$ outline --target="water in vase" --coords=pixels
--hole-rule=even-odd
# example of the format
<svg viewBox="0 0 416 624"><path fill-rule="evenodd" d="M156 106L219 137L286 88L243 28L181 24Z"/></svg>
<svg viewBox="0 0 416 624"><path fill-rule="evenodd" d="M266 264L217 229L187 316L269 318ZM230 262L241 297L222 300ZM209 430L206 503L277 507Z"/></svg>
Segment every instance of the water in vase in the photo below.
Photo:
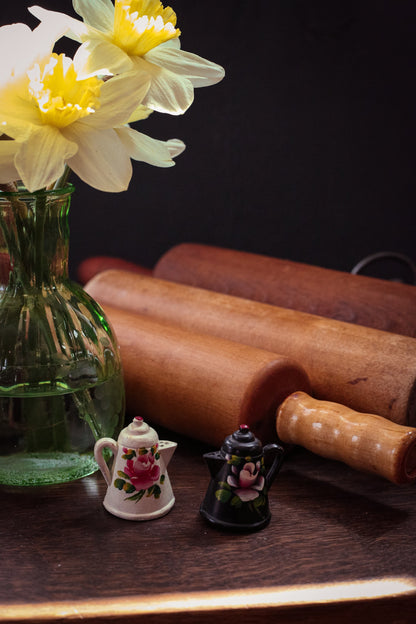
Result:
<svg viewBox="0 0 416 624"><path fill-rule="evenodd" d="M88 385L74 391L58 390L54 393L18 394L7 396L0 396L0 484L12 486L39 485L64 482L84 477L96 471L97 467L93 455L93 447L96 439L113 435L121 426L124 413L123 397L120 391L120 373L108 380L96 385Z"/></svg>

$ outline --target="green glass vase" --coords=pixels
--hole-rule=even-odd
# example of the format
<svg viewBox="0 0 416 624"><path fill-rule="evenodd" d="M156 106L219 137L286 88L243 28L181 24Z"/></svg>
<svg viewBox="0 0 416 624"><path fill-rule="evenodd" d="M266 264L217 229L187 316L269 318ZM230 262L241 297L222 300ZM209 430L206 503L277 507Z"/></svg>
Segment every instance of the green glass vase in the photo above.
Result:
<svg viewBox="0 0 416 624"><path fill-rule="evenodd" d="M68 278L69 225L67 216L74 187L69 185L63 189L30 193L23 189L16 192L0 192L0 484L12 486L27 486L60 483L80 478L95 472L98 468L93 456L94 443L99 438L117 436L124 422L124 389L119 349L101 307L77 284Z"/></svg>

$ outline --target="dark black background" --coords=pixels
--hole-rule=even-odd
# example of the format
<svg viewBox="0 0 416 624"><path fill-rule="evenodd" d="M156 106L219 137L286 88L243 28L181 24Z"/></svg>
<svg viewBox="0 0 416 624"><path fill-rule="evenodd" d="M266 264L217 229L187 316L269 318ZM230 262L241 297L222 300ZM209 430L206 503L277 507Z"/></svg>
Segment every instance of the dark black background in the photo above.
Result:
<svg viewBox="0 0 416 624"><path fill-rule="evenodd" d="M196 90L193 106L181 117L156 114L140 124L139 130L157 139L181 138L188 147L171 169L161 169L134 162L134 174L128 191L120 194L104 193L91 189L74 176L77 191L71 207L71 273L86 256L107 254L122 257L150 267L169 247L184 241L202 242L255 252L348 271L366 254L387 250L400 252L414 259L416 186L416 113L415 90L416 44L416 6L414 0L235 0L171 0L182 32L182 48L224 65L227 77L218 85ZM38 23L26 10L26 2L1 3L1 24L24 21L33 27ZM45 0L39 5L75 16L70 0Z"/></svg>

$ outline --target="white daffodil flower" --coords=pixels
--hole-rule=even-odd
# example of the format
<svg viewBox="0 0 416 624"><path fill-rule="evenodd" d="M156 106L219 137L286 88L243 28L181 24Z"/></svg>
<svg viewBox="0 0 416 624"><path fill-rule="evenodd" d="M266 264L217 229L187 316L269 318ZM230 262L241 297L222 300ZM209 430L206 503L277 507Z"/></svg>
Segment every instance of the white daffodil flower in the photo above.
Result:
<svg viewBox="0 0 416 624"><path fill-rule="evenodd" d="M46 10L38 6L30 7L29 11L45 24L59 16L64 27L68 29L66 35L82 44L89 54L89 62L85 70L93 74L101 69L111 74L134 70L139 73L146 73L151 81L150 88L142 103L151 109L160 112L176 115L184 113L193 102L194 88L212 85L220 81L224 76L224 69L220 66L194 54L181 50L179 38L180 32L176 27L176 15L170 7L164 8L160 0L115 0L114 6L111 0L73 0L74 10L84 19L83 23L64 14Z"/></svg>
<svg viewBox="0 0 416 624"><path fill-rule="evenodd" d="M142 101L148 91L150 82L148 76L134 71L113 77L105 81L96 76L81 78L85 54L76 52L73 60L64 55L50 54L24 71L21 65L17 74L14 65L10 64L8 75L3 71L0 86L0 129L10 140L0 140L0 183L19 178L29 191L34 191L54 183L62 174L66 165L88 184L102 191L117 192L127 189L132 173L130 156L162 167L173 165L172 156L179 153L171 142L163 143L156 149L152 139L130 129L124 129L138 103ZM14 50L13 40L8 36L8 55L13 56ZM147 115L145 108L142 112L142 118Z"/></svg>
<svg viewBox="0 0 416 624"><path fill-rule="evenodd" d="M5 84L20 80L28 68L52 52L55 42L65 33L66 27L61 20L52 19L46 24L41 23L33 32L26 24L17 23L0 27L0 91ZM0 132L1 136L0 145L0 184L5 184L20 177L15 166L14 161L19 145L15 142L7 139L5 132L5 124L0 122Z"/></svg>

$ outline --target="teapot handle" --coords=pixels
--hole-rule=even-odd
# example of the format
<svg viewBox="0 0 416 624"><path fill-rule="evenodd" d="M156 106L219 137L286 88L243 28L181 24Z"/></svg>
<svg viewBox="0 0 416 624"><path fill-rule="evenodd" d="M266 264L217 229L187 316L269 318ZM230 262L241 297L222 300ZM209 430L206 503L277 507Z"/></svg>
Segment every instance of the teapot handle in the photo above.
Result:
<svg viewBox="0 0 416 624"><path fill-rule="evenodd" d="M103 455L103 449L107 448L111 450L114 456L116 455L118 449L118 445L116 441L111 438L101 438L95 443L94 450L94 456L97 463L101 471L108 486L112 485L111 484L112 478L112 474Z"/></svg>
<svg viewBox="0 0 416 624"><path fill-rule="evenodd" d="M274 458L272 464L268 470L265 478L268 489L269 488L280 469L282 464L285 453L285 449L280 445L274 443L266 445L263 449L263 453L265 461L266 463L268 456L272 455Z"/></svg>

